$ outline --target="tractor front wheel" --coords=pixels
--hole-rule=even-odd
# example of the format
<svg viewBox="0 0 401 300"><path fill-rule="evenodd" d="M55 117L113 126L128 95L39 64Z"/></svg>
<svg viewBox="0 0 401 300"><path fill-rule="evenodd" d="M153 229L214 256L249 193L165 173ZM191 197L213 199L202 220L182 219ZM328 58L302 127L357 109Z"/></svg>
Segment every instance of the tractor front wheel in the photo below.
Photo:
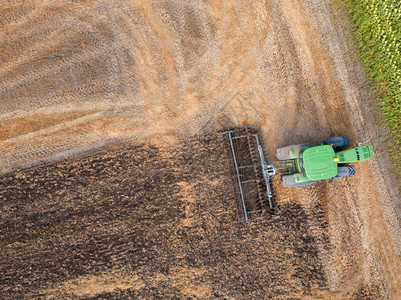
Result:
<svg viewBox="0 0 401 300"><path fill-rule="evenodd" d="M340 137L334 137L325 139L321 142L325 145L331 145L334 149L336 152L344 149L344 147L348 147L350 144L350 140L347 136L344 136Z"/></svg>
<svg viewBox="0 0 401 300"><path fill-rule="evenodd" d="M349 176L355 175L356 171L355 172L355 167L350 165L346 165L344 166L340 166L338 167L338 171L337 176L333 177L336 179L344 177Z"/></svg>
<svg viewBox="0 0 401 300"><path fill-rule="evenodd" d="M333 147L347 147L351 144L350 143L349 137L345 136L336 136L338 137L334 137L326 139L323 140L323 145L329 145Z"/></svg>

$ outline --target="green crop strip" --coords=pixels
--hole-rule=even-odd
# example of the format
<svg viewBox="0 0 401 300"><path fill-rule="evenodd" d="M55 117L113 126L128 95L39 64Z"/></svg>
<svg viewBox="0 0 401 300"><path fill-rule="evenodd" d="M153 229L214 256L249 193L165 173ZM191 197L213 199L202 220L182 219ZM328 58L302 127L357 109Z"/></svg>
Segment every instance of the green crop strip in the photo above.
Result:
<svg viewBox="0 0 401 300"><path fill-rule="evenodd" d="M359 56L364 64L368 75L372 81L376 84L381 100L381 107L392 135L390 143L390 149L397 171L401 176L401 0L346 0L349 9L355 24L355 33L357 48Z"/></svg>

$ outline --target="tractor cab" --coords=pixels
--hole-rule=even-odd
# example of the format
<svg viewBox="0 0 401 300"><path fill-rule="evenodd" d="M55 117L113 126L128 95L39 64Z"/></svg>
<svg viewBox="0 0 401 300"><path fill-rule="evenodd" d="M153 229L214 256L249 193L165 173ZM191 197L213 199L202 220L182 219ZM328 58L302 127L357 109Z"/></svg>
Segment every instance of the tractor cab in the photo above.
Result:
<svg viewBox="0 0 401 300"><path fill-rule="evenodd" d="M298 162L299 166L299 171L306 177L310 180L314 181L321 180L334 177L337 175L338 169L337 163L335 161L336 156L332 146L328 145L321 145L308 148L301 152L300 157Z"/></svg>

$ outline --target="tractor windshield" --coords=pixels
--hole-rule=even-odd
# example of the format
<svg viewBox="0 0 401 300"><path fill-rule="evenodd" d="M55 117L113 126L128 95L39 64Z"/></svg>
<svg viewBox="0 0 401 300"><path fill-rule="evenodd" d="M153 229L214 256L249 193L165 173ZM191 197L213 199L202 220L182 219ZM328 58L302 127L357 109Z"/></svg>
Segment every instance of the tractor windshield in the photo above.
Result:
<svg viewBox="0 0 401 300"><path fill-rule="evenodd" d="M303 150L300 152L298 166L299 164L299 171L305 176L306 176L304 164L303 159L303 154L304 150Z"/></svg>

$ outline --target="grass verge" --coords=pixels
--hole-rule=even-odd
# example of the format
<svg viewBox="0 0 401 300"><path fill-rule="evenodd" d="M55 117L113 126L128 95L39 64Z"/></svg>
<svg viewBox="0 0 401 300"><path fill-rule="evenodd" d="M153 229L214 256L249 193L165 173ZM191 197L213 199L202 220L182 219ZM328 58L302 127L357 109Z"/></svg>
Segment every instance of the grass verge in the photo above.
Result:
<svg viewBox="0 0 401 300"><path fill-rule="evenodd" d="M392 138L389 143L391 154L393 158L397 172L401 175L401 2L398 0L346 0L347 5L351 13L355 26L355 35L358 54L362 61L369 77L375 83L381 99L381 105L386 121L391 132Z"/></svg>

